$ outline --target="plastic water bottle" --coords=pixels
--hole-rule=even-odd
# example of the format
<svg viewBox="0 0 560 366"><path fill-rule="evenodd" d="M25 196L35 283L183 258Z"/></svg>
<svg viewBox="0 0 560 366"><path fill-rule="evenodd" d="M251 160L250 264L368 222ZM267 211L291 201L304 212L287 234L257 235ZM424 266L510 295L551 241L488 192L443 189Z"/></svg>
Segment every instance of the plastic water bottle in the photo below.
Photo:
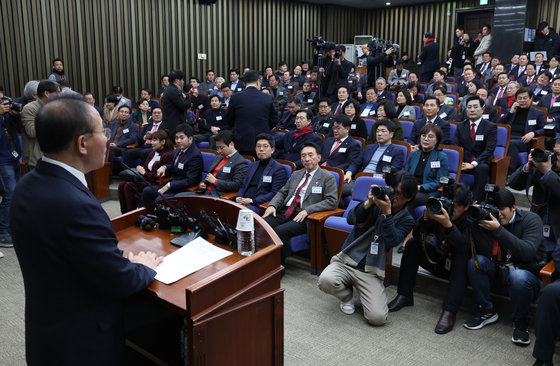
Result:
<svg viewBox="0 0 560 366"><path fill-rule="evenodd" d="M254 230L254 222L253 211L245 209L239 211L239 212L236 230L237 230L237 243L238 253L244 256L248 256L252 255L255 251Z"/></svg>

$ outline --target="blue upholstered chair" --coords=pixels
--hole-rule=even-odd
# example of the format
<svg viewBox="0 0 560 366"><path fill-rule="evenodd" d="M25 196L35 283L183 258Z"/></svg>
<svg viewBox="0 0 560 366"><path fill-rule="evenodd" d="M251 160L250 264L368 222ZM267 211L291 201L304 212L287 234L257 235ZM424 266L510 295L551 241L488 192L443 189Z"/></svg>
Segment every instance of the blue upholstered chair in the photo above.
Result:
<svg viewBox="0 0 560 366"><path fill-rule="evenodd" d="M463 148L458 146L452 145L440 145L440 148L447 154L448 160L448 168L449 176L456 180L454 181L459 181L461 173L461 169L463 158Z"/></svg>

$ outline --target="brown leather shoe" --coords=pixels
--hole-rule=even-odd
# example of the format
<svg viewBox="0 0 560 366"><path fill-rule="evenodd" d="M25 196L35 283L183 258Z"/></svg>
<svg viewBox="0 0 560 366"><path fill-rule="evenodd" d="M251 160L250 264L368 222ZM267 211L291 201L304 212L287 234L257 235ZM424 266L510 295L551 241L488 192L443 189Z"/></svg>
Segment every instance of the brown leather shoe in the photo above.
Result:
<svg viewBox="0 0 560 366"><path fill-rule="evenodd" d="M406 306L413 306L414 304L413 297L409 297L411 298L398 294L397 295L392 301L388 303L388 311L391 312L395 312Z"/></svg>
<svg viewBox="0 0 560 366"><path fill-rule="evenodd" d="M445 334L449 332L453 329L455 321L455 313L450 312L445 310L443 310L441 314L440 318L435 328L435 333L440 334Z"/></svg>

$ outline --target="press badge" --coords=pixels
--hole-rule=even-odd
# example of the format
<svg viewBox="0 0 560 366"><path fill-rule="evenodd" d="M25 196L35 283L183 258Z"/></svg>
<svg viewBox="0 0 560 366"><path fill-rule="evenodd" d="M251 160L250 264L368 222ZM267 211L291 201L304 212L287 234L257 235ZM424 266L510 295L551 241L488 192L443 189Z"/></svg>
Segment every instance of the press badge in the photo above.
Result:
<svg viewBox="0 0 560 366"><path fill-rule="evenodd" d="M546 95L549 93L547 91L543 90L541 92L542 95Z"/></svg>
<svg viewBox="0 0 560 366"><path fill-rule="evenodd" d="M433 161L430 163L430 167L433 169L440 168L440 161Z"/></svg>
<svg viewBox="0 0 560 366"><path fill-rule="evenodd" d="M123 130L122 133L123 134L125 134L129 132L129 129L127 128Z"/></svg>
<svg viewBox="0 0 560 366"><path fill-rule="evenodd" d="M282 95L283 95L283 92L280 92L277 94Z"/></svg>
<svg viewBox="0 0 560 366"><path fill-rule="evenodd" d="M272 181L272 176L263 176L263 182L266 183L271 183Z"/></svg>
<svg viewBox="0 0 560 366"><path fill-rule="evenodd" d="M375 173L374 172L374 177L379 178L383 178L383 174Z"/></svg>
<svg viewBox="0 0 560 366"><path fill-rule="evenodd" d="M355 124L351 124L351 129L356 129L357 125Z"/></svg>
<svg viewBox="0 0 560 366"><path fill-rule="evenodd" d="M544 225L543 228L543 235L546 239L547 238L550 236L550 225Z"/></svg>
<svg viewBox="0 0 560 366"><path fill-rule="evenodd" d="M372 242L371 243L370 250L370 254L375 255L377 255L379 250L379 245L377 241L379 237L378 235L374 235L374 238Z"/></svg>
<svg viewBox="0 0 560 366"><path fill-rule="evenodd" d="M410 116L410 113L408 112L403 112L403 116Z"/></svg>
<svg viewBox="0 0 560 366"><path fill-rule="evenodd" d="M553 102L553 107L560 107L560 102L555 102L554 104Z"/></svg>
<svg viewBox="0 0 560 366"><path fill-rule="evenodd" d="M534 120L528 120L528 125L535 125L537 124L536 120L532 119ZM560 106L560 103L559 104Z"/></svg>
<svg viewBox="0 0 560 366"><path fill-rule="evenodd" d="M203 107L203 104L200 104L198 107L198 109L203 109L204 105Z"/></svg>
<svg viewBox="0 0 560 366"><path fill-rule="evenodd" d="M156 156L154 159L154 161L160 161L161 160L161 156Z"/></svg>
<svg viewBox="0 0 560 366"><path fill-rule="evenodd" d="M442 117L442 119L445 118L447 116L446 112L444 112L439 115L441 119Z"/></svg>
<svg viewBox="0 0 560 366"><path fill-rule="evenodd" d="M236 91L242 91L242 88L240 87L236 89L238 90Z"/></svg>
<svg viewBox="0 0 560 366"><path fill-rule="evenodd" d="M226 173L230 173L231 171L231 167L223 167L223 172Z"/></svg>
<svg viewBox="0 0 560 366"><path fill-rule="evenodd" d="M483 114L482 117L484 119L489 119L489 115L487 114Z"/></svg>
<svg viewBox="0 0 560 366"><path fill-rule="evenodd" d="M312 103L311 104L313 103L313 99L308 99L308 103Z"/></svg>
<svg viewBox="0 0 560 366"><path fill-rule="evenodd" d="M392 156L384 155L382 157L382 161L386 162L391 163L392 159Z"/></svg>
<svg viewBox="0 0 560 366"><path fill-rule="evenodd" d="M219 121L223 120L222 119L222 116L216 116L216 120Z"/></svg>
<svg viewBox="0 0 560 366"><path fill-rule="evenodd" d="M182 170L184 168L184 164L182 163L178 163L178 169Z"/></svg>
<svg viewBox="0 0 560 366"><path fill-rule="evenodd" d="M288 86L288 89L293 89L293 86Z"/></svg>
<svg viewBox="0 0 560 366"><path fill-rule="evenodd" d="M445 264L445 268L447 271L451 271L451 260L448 256L448 258L446 258Z"/></svg>
<svg viewBox="0 0 560 366"><path fill-rule="evenodd" d="M316 186L312 187L312 193L315 194L322 194L322 187L314 187Z"/></svg>
<svg viewBox="0 0 560 366"><path fill-rule="evenodd" d="M339 148L339 152L341 153L345 153L347 150L347 148Z"/></svg>
<svg viewBox="0 0 560 366"><path fill-rule="evenodd" d="M323 126L325 128L327 128L331 125L328 123L324 123Z"/></svg>
<svg viewBox="0 0 560 366"><path fill-rule="evenodd" d="M476 135L475 137L475 141L484 141L484 135Z"/></svg>

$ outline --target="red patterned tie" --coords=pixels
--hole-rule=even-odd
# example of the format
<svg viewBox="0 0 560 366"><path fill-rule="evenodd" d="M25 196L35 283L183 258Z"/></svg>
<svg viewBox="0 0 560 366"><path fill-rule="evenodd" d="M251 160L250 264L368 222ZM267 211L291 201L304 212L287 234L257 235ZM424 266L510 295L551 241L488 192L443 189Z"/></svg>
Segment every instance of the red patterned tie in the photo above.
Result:
<svg viewBox="0 0 560 366"><path fill-rule="evenodd" d="M559 95L553 95L551 99L551 101L549 109L552 108L558 96Z"/></svg>
<svg viewBox="0 0 560 366"><path fill-rule="evenodd" d="M332 155L333 152L340 146L341 142L340 138L339 140L338 138L337 141L333 148L331 150L329 154L329 156Z"/></svg>
<svg viewBox="0 0 560 366"><path fill-rule="evenodd" d="M475 137L475 132L476 124L474 123L471 124L471 129L470 133L471 141L473 141L474 143Z"/></svg>
<svg viewBox="0 0 560 366"><path fill-rule="evenodd" d="M495 101L494 104L496 104L497 100L501 98L503 96L504 88L502 87L500 87L500 89L498 93Z"/></svg>
<svg viewBox="0 0 560 366"><path fill-rule="evenodd" d="M294 199L293 200L285 214L285 218L289 218L292 214L297 206L299 206L299 205L301 201L300 192L305 185L306 185L310 175L309 173L306 173L306 177L303 183L297 188Z"/></svg>

